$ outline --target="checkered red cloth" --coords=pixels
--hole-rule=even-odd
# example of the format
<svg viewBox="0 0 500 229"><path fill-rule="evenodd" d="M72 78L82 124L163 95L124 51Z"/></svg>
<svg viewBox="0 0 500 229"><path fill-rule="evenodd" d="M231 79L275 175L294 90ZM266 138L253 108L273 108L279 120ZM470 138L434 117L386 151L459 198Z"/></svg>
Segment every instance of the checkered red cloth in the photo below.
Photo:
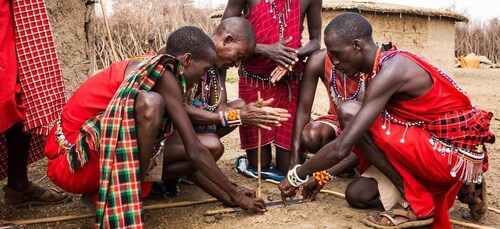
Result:
<svg viewBox="0 0 500 229"><path fill-rule="evenodd" d="M52 34L45 4L43 0L19 1L13 0L12 4L13 16L14 14L16 48L18 60L18 75L22 91L22 103L27 107L26 114L26 118L23 129L32 133L47 135L49 130L46 125L57 118L66 101L64 81Z"/></svg>
<svg viewBox="0 0 500 229"><path fill-rule="evenodd" d="M2 81L2 89L0 93L0 131L4 131L15 124L24 120L24 130L32 134L29 151L28 163L32 163L44 157L43 148L48 131L46 125L56 118L65 101L65 94L63 80L57 57L44 2L40 0L28 1L14 1L0 0L0 77ZM8 165L7 158L7 144L4 132L0 136L0 181L7 176Z"/></svg>
<svg viewBox="0 0 500 229"><path fill-rule="evenodd" d="M280 41L280 29L278 17L274 18L275 13L270 11L272 8L271 4L266 2L265 0L260 0L260 1L245 17L252 25L256 34L257 44L273 44ZM301 46L301 15L300 0L274 0L277 8L281 12L283 12L286 2L289 2L289 6L290 12L286 13L285 20L286 26L283 35L285 40L291 37L294 39L285 46L297 49ZM256 75L269 76L276 66L275 62L261 55L255 54L243 62L246 70L251 73ZM300 70L298 65L296 70Z"/></svg>

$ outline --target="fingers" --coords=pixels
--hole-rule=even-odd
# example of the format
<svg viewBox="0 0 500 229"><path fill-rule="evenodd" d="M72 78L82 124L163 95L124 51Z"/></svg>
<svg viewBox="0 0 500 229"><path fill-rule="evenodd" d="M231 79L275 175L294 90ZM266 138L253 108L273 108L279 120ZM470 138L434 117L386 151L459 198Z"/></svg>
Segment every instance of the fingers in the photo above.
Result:
<svg viewBox="0 0 500 229"><path fill-rule="evenodd" d="M274 100L274 98L269 98L271 99L268 99L262 102L262 107L266 107L270 105Z"/></svg>
<svg viewBox="0 0 500 229"><path fill-rule="evenodd" d="M280 42L284 45L285 45L292 41L293 41L293 37L291 35L290 37L283 41Z"/></svg>
<svg viewBox="0 0 500 229"><path fill-rule="evenodd" d="M268 130L272 130L272 127L267 126L263 124L257 124L256 126L263 129Z"/></svg>
<svg viewBox="0 0 500 229"><path fill-rule="evenodd" d="M284 68L280 66L277 66L273 72L272 72L270 81L274 84L275 83L278 81L289 72L289 69Z"/></svg>

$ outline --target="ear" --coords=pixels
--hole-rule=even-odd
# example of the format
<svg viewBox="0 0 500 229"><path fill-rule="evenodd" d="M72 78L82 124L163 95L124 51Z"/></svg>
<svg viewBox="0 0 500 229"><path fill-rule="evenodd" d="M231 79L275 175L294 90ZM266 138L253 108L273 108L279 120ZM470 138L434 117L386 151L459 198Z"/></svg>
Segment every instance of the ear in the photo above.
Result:
<svg viewBox="0 0 500 229"><path fill-rule="evenodd" d="M362 49L362 41L359 39L354 39L352 43L353 47L354 50L358 52L360 52Z"/></svg>
<svg viewBox="0 0 500 229"><path fill-rule="evenodd" d="M224 36L223 43L224 46L230 43L235 41L234 37L232 35L228 34L227 34Z"/></svg>
<svg viewBox="0 0 500 229"><path fill-rule="evenodd" d="M182 57L178 58L179 60L182 64L184 68L186 68L193 62L192 55L191 53L186 53L182 55L180 56Z"/></svg>

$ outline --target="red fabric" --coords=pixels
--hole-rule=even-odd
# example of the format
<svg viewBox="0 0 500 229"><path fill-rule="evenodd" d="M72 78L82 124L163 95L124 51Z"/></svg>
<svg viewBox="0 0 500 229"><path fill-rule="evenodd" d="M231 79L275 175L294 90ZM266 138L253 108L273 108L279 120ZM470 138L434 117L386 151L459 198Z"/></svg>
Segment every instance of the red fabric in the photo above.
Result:
<svg viewBox="0 0 500 229"><path fill-rule="evenodd" d="M10 3L6 0L0 0L0 78L2 81L2 90L0 90L0 132L4 132L13 125L24 120L26 107L21 104L21 88L17 81L17 60L14 36L14 27L13 16Z"/></svg>
<svg viewBox="0 0 500 229"><path fill-rule="evenodd" d="M251 83L250 80L240 76L239 83L239 98L241 98L248 103L257 101L257 94L259 90L263 99L275 98L274 99L273 103L269 106L282 108L287 110L291 116L286 122L282 122L280 127L273 127L270 131L261 129L262 139L262 145L273 143L277 146L284 149L289 150L291 149L291 140L294 122L296 114L300 84L298 81L282 82L278 83L274 86L260 83L256 84L255 82ZM248 126L240 126L239 130L241 142L241 148L245 150L257 148L258 146L258 140L257 138L258 128L250 125Z"/></svg>
<svg viewBox="0 0 500 229"><path fill-rule="evenodd" d="M431 228L451 228L448 214L448 210L453 204L458 191L462 184L457 177L451 177L450 172L449 159L448 154L440 153L430 144L431 134L420 127L408 127L405 134L405 126L393 123L387 124L390 134L386 133L387 129L382 129L384 121L381 115L373 124L370 129L375 144L384 152L387 158L403 178L406 197L418 217L425 217L434 212L434 221ZM469 98L461 92L433 66L427 62L410 54L400 53L414 61L426 70L432 78L434 82L430 90L425 94L415 99L404 101L390 100L386 107L390 114L400 120L413 122L423 120L427 122L434 120L443 114L455 110L468 110L472 108ZM456 154L451 154L451 165L454 165L457 158ZM405 143L399 142L404 135ZM384 55L390 56L390 52Z"/></svg>
<svg viewBox="0 0 500 229"><path fill-rule="evenodd" d="M28 159L28 165L44 157L43 150L47 134L42 124L46 124L54 118L60 110L60 103L64 103L64 90L63 79L60 71L56 74L47 73L48 69L54 68L59 70L59 63L50 60L57 58L43 1L13 1L12 8L10 1L0 0L0 78L2 82L0 93L0 181L8 176L7 143L5 136L5 131L16 123L26 120L24 130L29 130L31 136ZM46 117L40 122L36 122L38 116ZM40 26L34 29L31 27L34 23ZM44 101L31 101L39 97ZM39 59L32 58L39 55ZM52 55L46 55L49 51ZM35 67L34 62L38 63ZM32 11L35 7L37 10Z"/></svg>
<svg viewBox="0 0 500 229"><path fill-rule="evenodd" d="M65 103L66 99L64 81L51 30L46 8L43 0L22 1L14 0L12 6L14 16L16 49L18 60L18 75L22 91L21 98L23 104L27 106L26 115L26 120L24 123L24 130L34 134L39 134L48 135L48 130L46 125L55 120Z"/></svg>
<svg viewBox="0 0 500 229"><path fill-rule="evenodd" d="M277 16L273 18L275 14L269 11L272 9L271 4L265 2L265 0L259 0L261 1L244 16L253 26L258 44L273 44L280 41L280 28ZM301 17L300 0L274 0L275 3L279 11L282 12L287 1L291 3L289 3L290 12L286 13L285 20L286 25L283 38L284 37L285 40L293 36L293 40L286 45L296 49L301 46ZM276 66L275 62L261 55L255 54L243 62L243 64L248 72L258 75L268 76ZM300 68L300 66L296 66L296 70Z"/></svg>
<svg viewBox="0 0 500 229"><path fill-rule="evenodd" d="M105 110L112 98L124 79L125 71L130 61L122 61L113 64L106 69L91 77L78 88L69 100L61 115L61 123L63 131L67 139L70 143L74 143L84 122L94 117ZM96 193L99 187L99 156L94 152L89 153L89 161L82 168L71 172L67 158L66 153L60 149L54 135L56 127L55 125L49 134L49 138L45 147L45 154L50 160L47 167L47 175L55 184L67 191L74 193ZM147 195L151 187L150 182L143 184L143 196Z"/></svg>

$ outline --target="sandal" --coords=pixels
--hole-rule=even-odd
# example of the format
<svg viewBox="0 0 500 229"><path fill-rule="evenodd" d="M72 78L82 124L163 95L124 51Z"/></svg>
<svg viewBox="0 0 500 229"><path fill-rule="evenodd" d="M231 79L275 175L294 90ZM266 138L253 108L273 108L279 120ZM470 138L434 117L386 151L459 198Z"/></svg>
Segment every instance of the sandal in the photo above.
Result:
<svg viewBox="0 0 500 229"><path fill-rule="evenodd" d="M409 205L407 201L400 200L399 204L403 209L395 208L387 211L381 212L374 216L372 215L367 218L363 219L363 223L368 226L375 228L384 229L390 229L409 228L427 226L433 222L432 216L425 218L418 219L416 215ZM405 219L403 221L400 219Z"/></svg>
<svg viewBox="0 0 500 229"><path fill-rule="evenodd" d="M486 213L488 208L487 204L486 193L486 183L483 176L483 180L481 184L472 184L468 185L464 184L457 195L460 202L468 204L469 209L463 212L462 217L467 220L476 221L480 221ZM479 199L479 202L476 200Z"/></svg>
<svg viewBox="0 0 500 229"><path fill-rule="evenodd" d="M28 188L24 191L18 191L13 189L6 186L3 187L3 191L5 192L4 199L5 204L10 206L17 207L22 207L40 205L47 205L63 203L67 202L71 200L72 196L67 194L67 193L54 188L48 188L50 189L43 188L38 185L34 183L30 182Z"/></svg>

